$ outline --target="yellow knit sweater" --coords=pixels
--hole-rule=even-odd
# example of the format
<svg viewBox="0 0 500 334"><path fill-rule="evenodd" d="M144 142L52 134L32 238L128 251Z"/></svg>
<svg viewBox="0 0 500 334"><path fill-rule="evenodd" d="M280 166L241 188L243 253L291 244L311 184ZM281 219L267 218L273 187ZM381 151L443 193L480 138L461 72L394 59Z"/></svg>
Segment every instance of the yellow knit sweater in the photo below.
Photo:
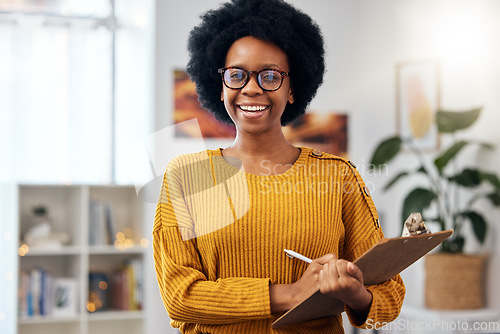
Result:
<svg viewBox="0 0 500 334"><path fill-rule="evenodd" d="M187 333L343 333L342 320L340 315L273 329L270 324L282 314L271 314L270 307L269 284L283 284L296 282L307 268L307 263L286 257L283 249L291 249L313 259L332 252L347 260L353 261L383 237L375 207L362 179L354 166L339 157L302 147L299 159L284 173L275 175L265 160L261 164L270 174L258 176L241 171L226 161L219 150L209 150L194 154L183 155L169 162L156 212L153 234L155 266L161 295L172 325ZM399 313L406 290L399 275L382 284L367 287L374 297L367 320L361 327L394 320ZM353 319L350 310L346 309L348 316Z"/></svg>

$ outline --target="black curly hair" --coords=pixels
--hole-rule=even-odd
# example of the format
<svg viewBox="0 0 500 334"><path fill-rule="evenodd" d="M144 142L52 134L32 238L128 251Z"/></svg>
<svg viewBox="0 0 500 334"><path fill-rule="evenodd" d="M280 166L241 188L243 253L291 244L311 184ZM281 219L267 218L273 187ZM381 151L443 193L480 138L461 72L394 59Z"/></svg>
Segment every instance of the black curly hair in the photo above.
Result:
<svg viewBox="0 0 500 334"><path fill-rule="evenodd" d="M220 120L228 123L232 122L225 109L224 104L220 99L222 84L220 74L216 71L225 65L226 54L233 43L242 37L251 36L274 43L284 51L288 58L290 68L291 84L294 100L294 104L288 104L281 119L281 124L286 125L304 113L307 106L314 96L323 79L323 75L325 70L323 37L317 24L307 15L281 0L233 0L215 9L207 12L201 16L202 22L191 31L188 43L190 58L187 67L187 72L191 79L195 83L198 96L202 106L210 111Z"/></svg>

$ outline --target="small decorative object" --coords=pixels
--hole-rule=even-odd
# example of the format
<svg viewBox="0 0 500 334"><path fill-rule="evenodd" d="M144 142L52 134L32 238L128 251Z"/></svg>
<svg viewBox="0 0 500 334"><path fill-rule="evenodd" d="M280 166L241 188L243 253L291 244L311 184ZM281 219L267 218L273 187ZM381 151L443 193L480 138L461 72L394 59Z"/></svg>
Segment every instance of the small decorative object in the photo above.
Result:
<svg viewBox="0 0 500 334"><path fill-rule="evenodd" d="M42 205L37 205L32 208L32 212L33 218L31 225L33 227L34 227L40 224L47 223L51 224L51 221L48 215L48 210L46 206Z"/></svg>
<svg viewBox="0 0 500 334"><path fill-rule="evenodd" d="M495 172L481 170L473 167L460 168L455 159L466 146L477 145L484 149L493 150L493 145L472 140L457 139L456 132L472 125L479 116L481 108L462 112L437 111L435 121L440 135L451 134L452 138L450 146L435 157L432 162L428 162L425 156L418 147L414 145L412 139L395 136L382 141L376 149L370 164L376 169L390 162L401 150L403 143L415 154L416 161L412 170L400 172L385 186L385 191L401 180L411 175L418 175L427 179L426 184L421 184L409 192L403 203L402 219L413 212L421 212L427 222L438 222L442 230L453 229L455 234L442 244L438 253L430 254L425 257L426 281L426 304L429 308L448 309L466 309L479 308L484 305L484 271L486 255L463 255L466 238L476 238L481 245L485 242L487 234L487 222L477 206L478 201L482 199L497 207L500 207L500 180ZM472 234L463 228L467 223L472 227Z"/></svg>
<svg viewBox="0 0 500 334"><path fill-rule="evenodd" d="M415 235L431 233L431 231L426 227L422 217L420 213L412 213L407 219L404 224L402 235L402 237L406 237L411 235Z"/></svg>
<svg viewBox="0 0 500 334"><path fill-rule="evenodd" d="M24 235L24 242L31 248L54 248L62 246L69 243L70 239L68 234L63 232L56 232L52 231L52 223L49 217L47 206L39 205L32 208L33 217L32 226Z"/></svg>

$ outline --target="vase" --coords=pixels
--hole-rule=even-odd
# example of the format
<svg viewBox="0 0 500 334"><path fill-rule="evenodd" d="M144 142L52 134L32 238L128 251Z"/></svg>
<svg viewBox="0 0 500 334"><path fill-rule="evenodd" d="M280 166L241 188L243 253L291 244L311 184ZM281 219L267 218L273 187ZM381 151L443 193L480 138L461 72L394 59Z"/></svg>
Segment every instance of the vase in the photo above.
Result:
<svg viewBox="0 0 500 334"><path fill-rule="evenodd" d="M425 256L424 264L425 270L425 301L426 307L431 309L450 310L476 309L481 308L485 305L485 267L487 255L473 255L442 253L433 253Z"/></svg>

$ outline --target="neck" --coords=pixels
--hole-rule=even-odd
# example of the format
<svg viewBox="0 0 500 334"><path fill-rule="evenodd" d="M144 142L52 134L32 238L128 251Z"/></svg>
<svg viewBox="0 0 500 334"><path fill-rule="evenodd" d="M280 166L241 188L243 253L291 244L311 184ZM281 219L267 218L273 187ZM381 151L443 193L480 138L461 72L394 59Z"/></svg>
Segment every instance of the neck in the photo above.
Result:
<svg viewBox="0 0 500 334"><path fill-rule="evenodd" d="M264 136L251 135L244 133L238 132L232 145L226 150L236 155L251 156L281 156L291 151L296 151L296 148L287 141L281 131L278 132L271 136L268 135Z"/></svg>

